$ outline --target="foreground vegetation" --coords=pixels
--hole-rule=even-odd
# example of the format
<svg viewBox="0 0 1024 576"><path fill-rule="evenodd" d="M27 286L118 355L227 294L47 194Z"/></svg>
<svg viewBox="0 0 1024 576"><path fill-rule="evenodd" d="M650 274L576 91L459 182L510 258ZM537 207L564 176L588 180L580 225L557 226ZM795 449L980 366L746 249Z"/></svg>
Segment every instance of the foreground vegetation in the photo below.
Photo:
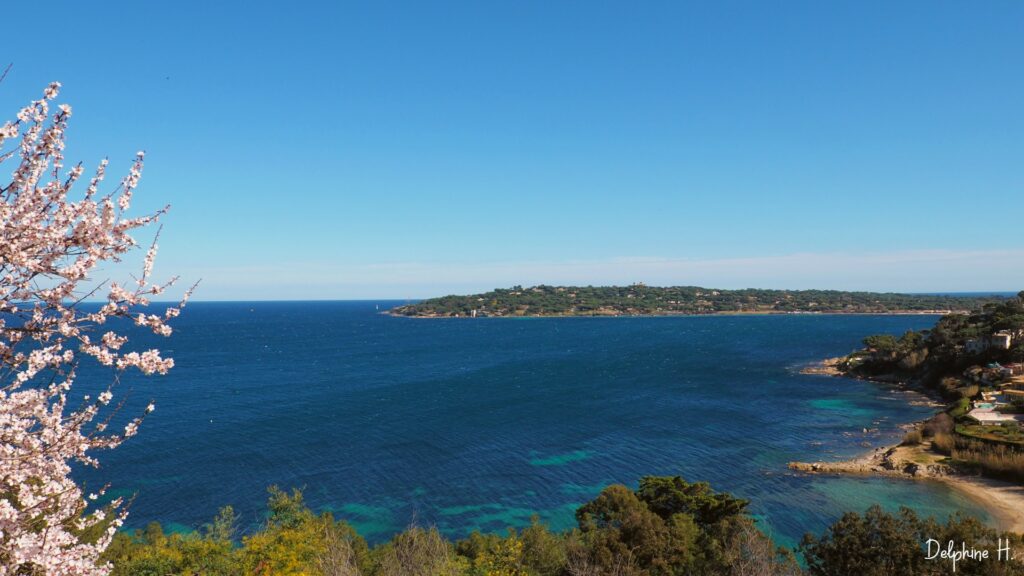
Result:
<svg viewBox="0 0 1024 576"><path fill-rule="evenodd" d="M695 287L656 287L636 284L624 287L561 287L541 285L529 288L518 286L480 294L434 298L392 309L391 314L406 316L445 317L490 316L572 316L695 314L728 313L786 313L805 312L828 313L875 313L976 310L987 304L1006 300L998 297L970 297L814 290L799 291L746 289L742 290L720 290Z"/></svg>
<svg viewBox="0 0 1024 576"><path fill-rule="evenodd" d="M714 491L705 483L689 483L678 477L644 477L636 490L613 484L577 511L578 528L555 534L537 521L525 528L499 535L475 533L459 541L446 540L435 528L411 527L373 548L351 527L327 513L316 515L304 504L301 492L271 489L266 523L259 531L236 539L236 522L231 508L225 508L208 526L189 534L165 534L157 523L131 534L119 533L105 555L114 565L113 576L301 576L631 576L708 575L751 576L787 575L844 576L952 574L949 563L926 559L925 543L930 537L944 543L951 540L981 549L995 550L1001 538L1017 547L1024 543L1019 536L1000 534L972 519L956 516L944 524L919 518L907 509L894 516L874 507L864 515L847 514L819 537L807 535L800 547L807 566L802 569L792 552L777 547L760 531L746 511L747 501ZM1024 565L992 559L981 562L958 563L957 574L1024 574Z"/></svg>
<svg viewBox="0 0 1024 576"><path fill-rule="evenodd" d="M837 366L843 373L854 376L915 383L946 398L950 403L946 410L909 434L905 442L912 444L931 440L930 449L948 457L953 467L1011 481L1024 482L1024 431L1017 422L982 425L969 415L973 403L1000 392L1024 387L1020 366L1016 372L1007 366L1017 366L1024 358L1024 291L1017 296L998 303L990 303L970 314L953 314L942 317L932 329L917 332L909 331L898 337L886 334L873 335L864 339L865 348L841 360ZM1020 414L1022 407L1008 404L997 411L1003 414ZM1009 342L992 344L995 335L1001 335Z"/></svg>

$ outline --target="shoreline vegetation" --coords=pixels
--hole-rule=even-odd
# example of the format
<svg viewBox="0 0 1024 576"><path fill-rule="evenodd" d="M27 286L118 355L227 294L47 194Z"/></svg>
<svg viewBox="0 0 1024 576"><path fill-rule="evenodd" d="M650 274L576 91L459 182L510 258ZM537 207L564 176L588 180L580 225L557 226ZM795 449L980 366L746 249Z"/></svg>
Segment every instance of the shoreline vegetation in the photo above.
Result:
<svg viewBox="0 0 1024 576"><path fill-rule="evenodd" d="M542 285L526 288L519 286L478 294L433 298L393 308L385 312L391 316L430 318L676 316L723 314L928 314L966 313L1006 301L1004 296L906 294L817 290L763 290L759 289L725 290L689 286L655 287L639 283L628 286L552 286Z"/></svg>
<svg viewBox="0 0 1024 576"><path fill-rule="evenodd" d="M1024 534L1024 342L1024 291L1016 298L986 305L971 314L946 315L932 329L900 335L875 335L864 338L864 348L847 356L827 359L802 369L802 374L856 378L918 391L943 401L944 408L928 419L905 425L906 434L899 444L881 447L852 459L840 461L790 462L789 469L807 474L878 475L908 480L944 483L989 511L996 528Z"/></svg>

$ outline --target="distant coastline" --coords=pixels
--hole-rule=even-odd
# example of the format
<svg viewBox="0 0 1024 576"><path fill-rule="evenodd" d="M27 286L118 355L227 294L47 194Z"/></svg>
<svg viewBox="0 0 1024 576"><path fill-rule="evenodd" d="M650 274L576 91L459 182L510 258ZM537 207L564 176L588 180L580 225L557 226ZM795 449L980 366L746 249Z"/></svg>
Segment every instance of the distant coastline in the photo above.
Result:
<svg viewBox="0 0 1024 576"><path fill-rule="evenodd" d="M670 316L808 314L845 314L938 315L979 310L987 304L1005 302L1008 297L995 295L959 295L856 292L824 290L776 290L754 289L728 290L687 286L657 287L635 284L628 286L516 286L477 294L444 296L398 306L387 311L391 316L438 318L523 317L625 317Z"/></svg>
<svg viewBox="0 0 1024 576"><path fill-rule="evenodd" d="M381 314L394 317L432 319L532 318L643 318L666 317L740 316L899 316L935 316L968 312L959 310L900 310L853 312L837 310L807 311L735 311L685 312L625 313L558 313L499 315L454 315L426 313L407 314L392 309L381 311Z"/></svg>

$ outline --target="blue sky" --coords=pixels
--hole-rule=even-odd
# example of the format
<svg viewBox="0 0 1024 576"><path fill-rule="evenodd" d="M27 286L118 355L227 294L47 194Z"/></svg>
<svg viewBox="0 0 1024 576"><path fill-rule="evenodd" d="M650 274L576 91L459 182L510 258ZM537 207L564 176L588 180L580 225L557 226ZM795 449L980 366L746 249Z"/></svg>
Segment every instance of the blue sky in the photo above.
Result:
<svg viewBox="0 0 1024 576"><path fill-rule="evenodd" d="M149 158L138 196L141 209L171 202L156 272L204 279L198 299L411 298L531 283L629 283L928 291L1024 289L1024 34L1024 4L1017 2L644 2L366 2L178 2L65 2L8 7L4 60L14 65L0 89L0 104L10 117L52 79L65 84L61 99L74 107L67 157L92 164L109 154L115 173L126 168L135 149L146 149Z"/></svg>

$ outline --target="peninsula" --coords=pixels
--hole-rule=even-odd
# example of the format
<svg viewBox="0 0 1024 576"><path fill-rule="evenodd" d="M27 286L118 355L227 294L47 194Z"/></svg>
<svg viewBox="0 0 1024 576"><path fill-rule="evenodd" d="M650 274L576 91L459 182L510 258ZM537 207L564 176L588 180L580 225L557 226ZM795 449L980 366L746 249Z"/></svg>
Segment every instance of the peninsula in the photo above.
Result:
<svg viewBox="0 0 1024 576"><path fill-rule="evenodd" d="M772 290L758 289L724 290L691 286L657 287L639 283L628 286L556 286L540 285L526 288L519 286L479 294L433 298L393 308L387 313L397 316L424 317L621 316L732 314L830 313L835 314L941 314L979 310L983 305L1006 301L1003 297L857 292L822 290Z"/></svg>

